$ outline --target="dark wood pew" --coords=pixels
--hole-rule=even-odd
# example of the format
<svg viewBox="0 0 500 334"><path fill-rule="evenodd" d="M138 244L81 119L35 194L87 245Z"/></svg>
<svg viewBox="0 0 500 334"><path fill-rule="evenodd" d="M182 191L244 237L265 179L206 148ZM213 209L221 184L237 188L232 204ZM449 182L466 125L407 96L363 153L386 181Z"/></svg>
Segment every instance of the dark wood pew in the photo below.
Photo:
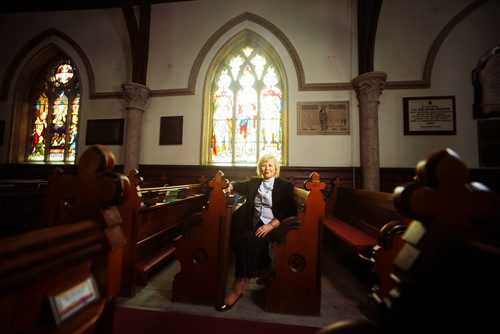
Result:
<svg viewBox="0 0 500 334"><path fill-rule="evenodd" d="M337 179L334 182L334 187L327 201L327 207L323 224L325 230L332 234L358 256L363 259L372 262L373 260L373 248L377 245L380 231L385 224L394 220L400 220L401 216L397 211L394 205L392 193L380 192L357 189L342 186L341 180Z"/></svg>
<svg viewBox="0 0 500 334"><path fill-rule="evenodd" d="M305 189L294 188L296 202L302 208L298 216L286 218L277 230L278 240L273 246L276 265L276 278L270 282L266 290L265 310L271 312L298 314L318 314L320 309L321 290L320 277L321 218L323 217L325 204L321 191L326 188L326 184L320 181L318 173L313 173L310 180L305 183ZM229 185L229 181L223 178L223 174L220 170L209 183L212 188L207 206L203 211L193 215L186 221L185 232L182 239L178 240L176 256L181 265L181 271L174 277L172 301L177 302L210 305L217 305L222 301L226 293L228 264L230 259L230 249L229 242L233 220L241 211L235 196L227 195L223 192Z"/></svg>
<svg viewBox="0 0 500 334"><path fill-rule="evenodd" d="M270 312L291 314L316 315L320 314L321 300L321 281L320 250L322 243L322 228L321 223L325 213L325 203L322 192L326 187L326 183L321 181L319 173L314 172L310 175L310 179L304 183L304 189L294 187L295 199L299 212L298 217L290 217L284 220L277 230L277 240L272 246L275 258L276 277L267 284L266 293L265 310Z"/></svg>
<svg viewBox="0 0 500 334"><path fill-rule="evenodd" d="M401 238L402 242L394 259L390 277L393 281L393 286L384 300L376 305L375 312L368 321L352 322L336 322L326 327L321 333L362 333L389 333L423 333L427 332L446 333L464 332L469 333L487 333L497 328L498 309L493 303L500 298L500 222L500 197L483 184L470 181L468 169L458 154L449 148L434 153L417 165L415 181L398 187L394 191L394 202L399 213L410 221Z"/></svg>
<svg viewBox="0 0 500 334"><path fill-rule="evenodd" d="M118 207L123 218L123 228L127 242L123 262L122 296L132 297L135 293L136 285L146 285L151 275L156 272L170 260L174 258L176 248L174 242L182 233L182 224L187 217L196 212L200 211L207 201L207 189L204 178L200 178L200 183L174 186L150 187L145 188L141 187L143 180L137 170L131 170L129 174L130 186L130 194L126 202Z"/></svg>
<svg viewBox="0 0 500 334"><path fill-rule="evenodd" d="M47 179L4 179L0 181L0 212L2 212L2 219L0 225L0 237L5 237L28 231L37 228L44 227L44 221L39 217L43 217L43 206L46 198L48 183Z"/></svg>
<svg viewBox="0 0 500 334"><path fill-rule="evenodd" d="M0 239L0 331L4 333L89 333L94 332L111 333L114 300L120 289L122 251L125 241L120 229L121 219L116 207L128 194L128 179L112 171L114 159L111 153L104 147L96 145L84 152L79 161L79 175L60 175L52 180L49 186L46 205L47 217L53 217L50 226Z"/></svg>
<svg viewBox="0 0 500 334"><path fill-rule="evenodd" d="M402 220L393 220L383 226L380 232L377 245L373 249L373 264L372 268L375 278L375 282L369 295L371 301L378 307L379 304L390 302L390 294L397 284L391 275L395 271L394 262L395 258L404 244L403 236L411 220L402 218Z"/></svg>
<svg viewBox="0 0 500 334"><path fill-rule="evenodd" d="M174 278L172 289L172 300L176 302L197 304L216 305L224 299L226 287L229 251L229 241L232 215L235 209L234 197L225 195L224 191L229 185L229 181L223 178L224 174L219 170L208 184L212 188L206 207L188 218L185 222L183 237L177 241L176 259L180 262L181 268Z"/></svg>

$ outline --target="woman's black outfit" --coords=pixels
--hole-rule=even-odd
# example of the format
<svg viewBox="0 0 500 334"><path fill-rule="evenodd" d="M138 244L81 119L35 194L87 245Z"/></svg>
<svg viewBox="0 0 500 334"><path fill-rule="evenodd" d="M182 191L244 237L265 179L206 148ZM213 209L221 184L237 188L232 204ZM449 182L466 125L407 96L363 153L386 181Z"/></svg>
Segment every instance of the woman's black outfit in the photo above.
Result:
<svg viewBox="0 0 500 334"><path fill-rule="evenodd" d="M264 223L260 220L255 222L254 214L256 209L255 205L259 187L264 180L258 177L254 177L248 180L237 182L232 182L233 190L239 194L246 196L246 201L233 218L233 225L231 239L231 245L235 255L235 277L244 278L249 278L256 277L263 270L270 265L271 260L269 252L269 244L275 239L275 231L273 230L263 237L258 237L255 235L256 231ZM293 187L292 183L277 176L274 180L274 187L268 191L272 191L272 204L271 208L273 216L281 222L287 217L296 215L297 211L294 200Z"/></svg>

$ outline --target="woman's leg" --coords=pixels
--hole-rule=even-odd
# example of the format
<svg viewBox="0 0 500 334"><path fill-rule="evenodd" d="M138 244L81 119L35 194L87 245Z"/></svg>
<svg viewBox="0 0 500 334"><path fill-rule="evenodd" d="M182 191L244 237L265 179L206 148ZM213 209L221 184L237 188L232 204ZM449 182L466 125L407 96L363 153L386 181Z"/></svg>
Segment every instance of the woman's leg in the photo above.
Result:
<svg viewBox="0 0 500 334"><path fill-rule="evenodd" d="M236 277L234 281L231 289L226 295L224 299L224 304L232 306L241 296L249 280L248 278L240 278Z"/></svg>

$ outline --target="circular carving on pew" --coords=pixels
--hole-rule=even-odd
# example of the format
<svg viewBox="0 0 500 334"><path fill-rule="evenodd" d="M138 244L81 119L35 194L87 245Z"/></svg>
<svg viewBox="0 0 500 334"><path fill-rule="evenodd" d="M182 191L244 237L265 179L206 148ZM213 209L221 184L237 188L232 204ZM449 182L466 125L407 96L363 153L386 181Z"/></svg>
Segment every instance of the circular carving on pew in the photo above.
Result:
<svg viewBox="0 0 500 334"><path fill-rule="evenodd" d="M304 270L306 265L306 259L301 255L297 253L290 255L288 262L289 269L293 272L300 272Z"/></svg>
<svg viewBox="0 0 500 334"><path fill-rule="evenodd" d="M202 264L206 262L207 258L208 257L206 252L202 249L197 249L193 251L193 253L192 260L194 264Z"/></svg>

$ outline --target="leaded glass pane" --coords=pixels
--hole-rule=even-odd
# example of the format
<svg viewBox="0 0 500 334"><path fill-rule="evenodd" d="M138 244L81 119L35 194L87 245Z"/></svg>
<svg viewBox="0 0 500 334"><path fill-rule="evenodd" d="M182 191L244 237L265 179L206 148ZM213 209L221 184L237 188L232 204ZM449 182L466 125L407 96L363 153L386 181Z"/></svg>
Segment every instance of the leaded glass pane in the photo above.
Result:
<svg viewBox="0 0 500 334"><path fill-rule="evenodd" d="M34 95L31 138L31 145L27 160L32 161L71 162L76 161L76 147L79 121L80 103L79 83L75 76L76 69L67 58L50 63L46 71L42 71Z"/></svg>
<svg viewBox="0 0 500 334"><path fill-rule="evenodd" d="M283 126L282 107L283 101L281 79L265 54L250 46L245 46L237 49L222 62L212 84L211 126L212 130L211 145L209 155L209 163L234 164L255 164L261 155L269 153L275 154L280 162L282 161Z"/></svg>
<svg viewBox="0 0 500 334"><path fill-rule="evenodd" d="M41 94L38 98L38 100L35 104L35 119L32 132L31 141L31 152L29 156L28 155L28 160L35 161L43 161L45 156L46 133L47 129L47 117L49 110L48 103L48 99L45 94Z"/></svg>

